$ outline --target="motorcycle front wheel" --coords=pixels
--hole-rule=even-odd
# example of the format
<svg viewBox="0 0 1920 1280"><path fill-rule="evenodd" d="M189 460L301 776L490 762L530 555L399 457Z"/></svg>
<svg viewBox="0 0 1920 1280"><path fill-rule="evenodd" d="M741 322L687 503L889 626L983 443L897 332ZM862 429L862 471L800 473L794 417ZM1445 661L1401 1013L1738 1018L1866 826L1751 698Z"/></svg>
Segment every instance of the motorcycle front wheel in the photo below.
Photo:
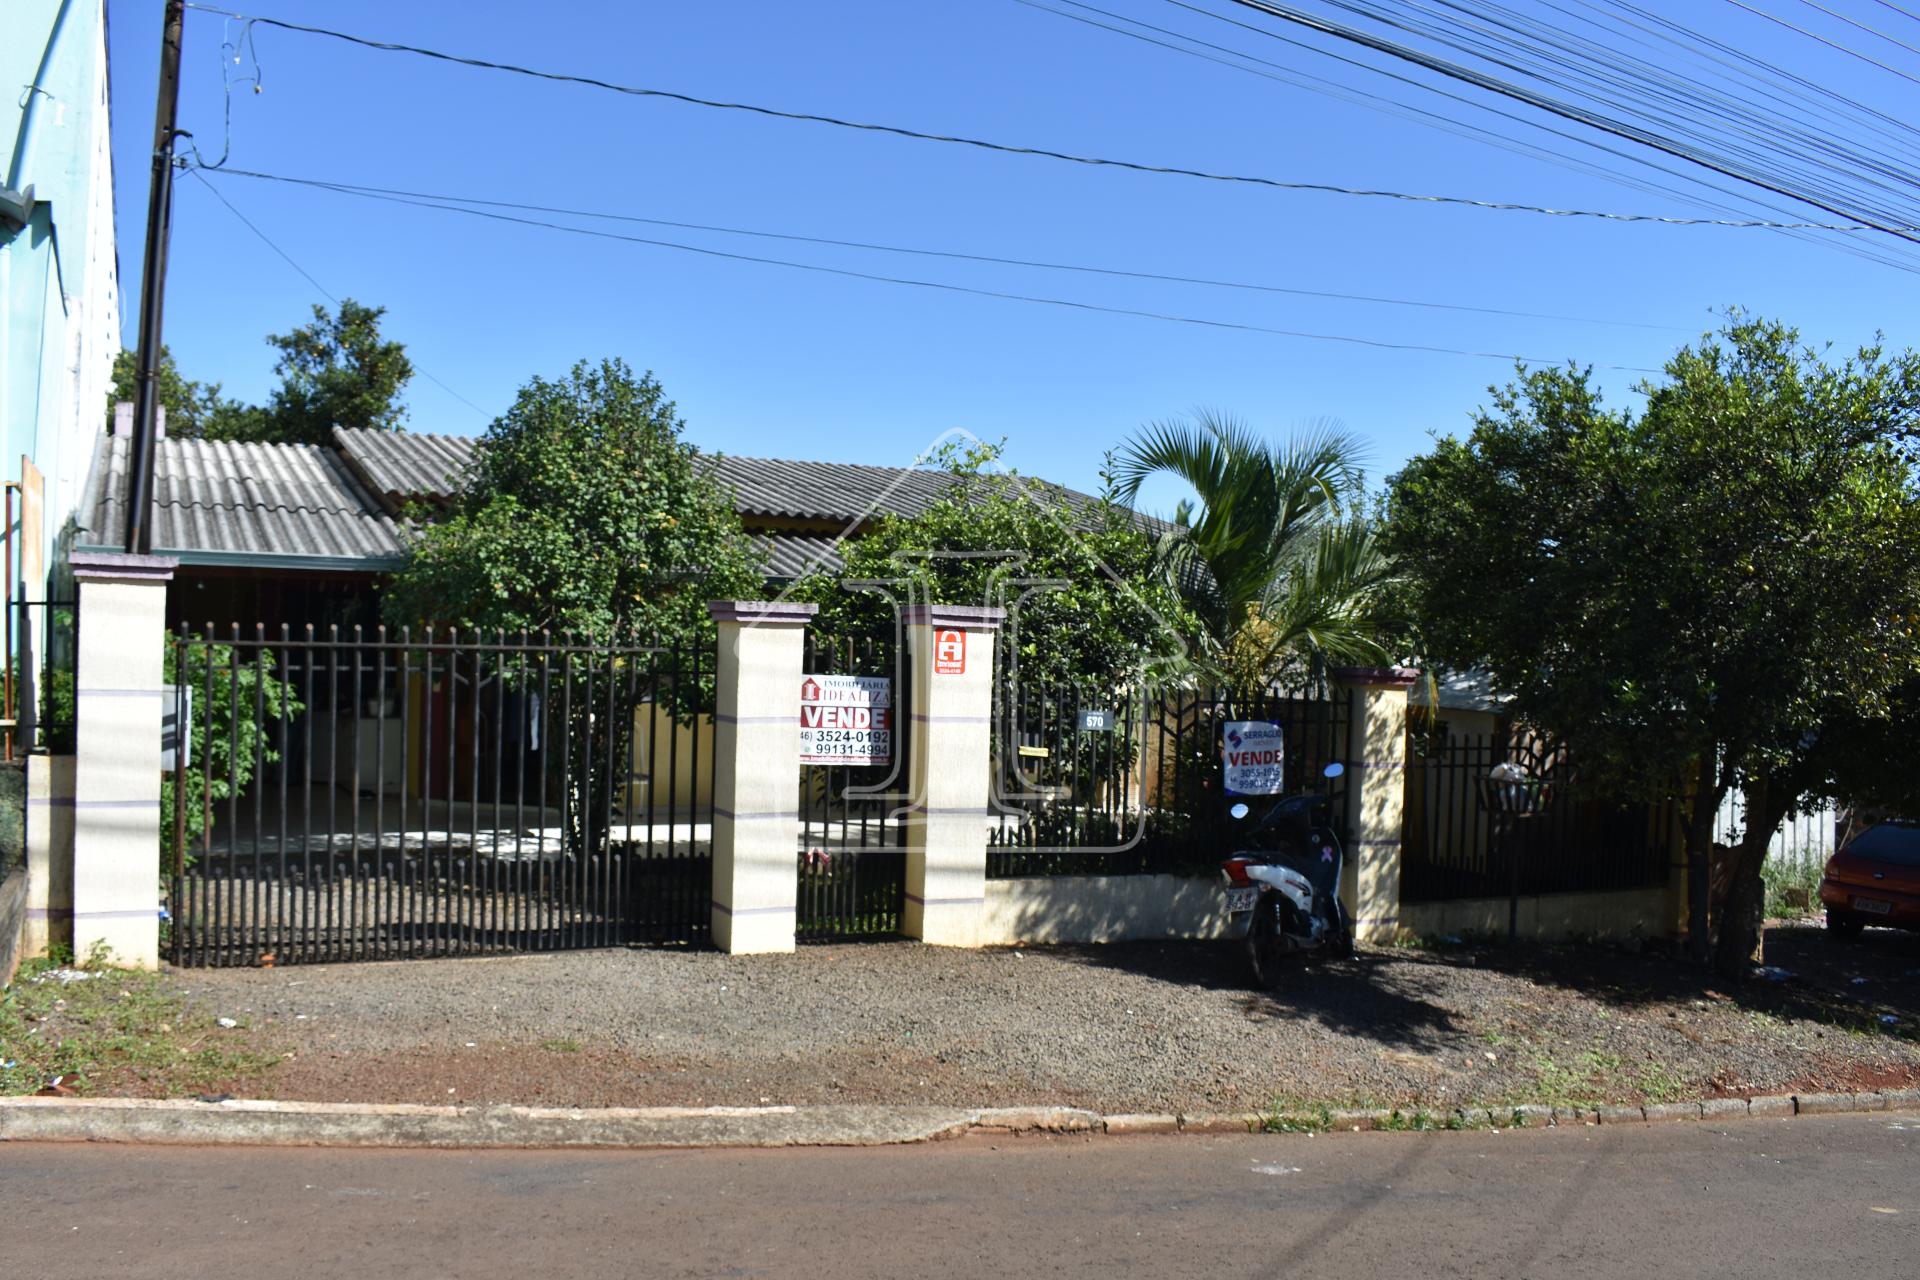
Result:
<svg viewBox="0 0 1920 1280"><path fill-rule="evenodd" d="M1276 892L1264 892L1260 897L1251 915L1246 942L1248 961L1253 983L1262 990L1277 990L1283 981L1286 950L1280 934L1281 899Z"/></svg>

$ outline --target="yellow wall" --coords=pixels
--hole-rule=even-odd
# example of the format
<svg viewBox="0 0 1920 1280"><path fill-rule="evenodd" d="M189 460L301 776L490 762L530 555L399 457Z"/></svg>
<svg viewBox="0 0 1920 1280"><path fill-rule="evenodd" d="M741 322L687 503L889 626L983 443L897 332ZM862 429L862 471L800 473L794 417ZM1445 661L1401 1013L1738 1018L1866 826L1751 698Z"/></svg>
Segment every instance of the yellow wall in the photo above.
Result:
<svg viewBox="0 0 1920 1280"><path fill-rule="evenodd" d="M645 816L649 799L650 775L657 775L663 784L652 796L655 816L665 816L669 810L684 815L712 804L715 723L710 715L700 715L697 726L677 723L664 705L649 703L635 707L633 763L626 800L636 821ZM664 783L670 769L675 783L670 796Z"/></svg>
<svg viewBox="0 0 1920 1280"><path fill-rule="evenodd" d="M1672 899L1666 887L1626 891L1564 894L1520 898L1518 924L1522 938L1550 940L1574 937L1649 938L1674 936ZM1504 897L1400 904L1402 929L1421 936L1474 933L1506 934L1509 917L1509 900Z"/></svg>

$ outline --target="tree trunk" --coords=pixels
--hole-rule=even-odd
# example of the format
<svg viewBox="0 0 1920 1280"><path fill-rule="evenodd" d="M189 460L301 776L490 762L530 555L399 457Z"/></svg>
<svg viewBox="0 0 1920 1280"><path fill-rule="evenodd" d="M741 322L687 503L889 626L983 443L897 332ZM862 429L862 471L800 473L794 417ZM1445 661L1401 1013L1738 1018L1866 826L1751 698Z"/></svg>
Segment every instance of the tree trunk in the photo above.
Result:
<svg viewBox="0 0 1920 1280"><path fill-rule="evenodd" d="M1724 774L1716 769L1716 753L1711 750L1704 753L1698 766L1686 837L1686 851L1688 868L1689 948L1692 958L1698 963L1705 965L1712 956L1710 921L1711 889L1710 862L1714 819L1728 787Z"/></svg>
<svg viewBox="0 0 1920 1280"><path fill-rule="evenodd" d="M1776 799L1778 792L1764 776L1749 781L1744 788L1745 801L1743 837L1733 854L1731 873L1722 901L1715 904L1718 929L1714 960L1716 970L1727 977L1741 977L1763 960L1763 934L1765 889L1762 871L1773 834L1785 814L1785 805Z"/></svg>

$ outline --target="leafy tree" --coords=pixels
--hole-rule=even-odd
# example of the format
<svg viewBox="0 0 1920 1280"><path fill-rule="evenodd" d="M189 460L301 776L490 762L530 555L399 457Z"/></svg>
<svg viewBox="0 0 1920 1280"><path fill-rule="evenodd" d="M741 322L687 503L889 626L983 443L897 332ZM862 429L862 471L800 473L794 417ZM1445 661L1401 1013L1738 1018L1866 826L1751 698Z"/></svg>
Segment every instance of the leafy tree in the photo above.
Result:
<svg viewBox="0 0 1920 1280"><path fill-rule="evenodd" d="M650 373L638 377L619 359L592 365L583 361L557 381L534 377L482 438L463 488L445 518L422 529L384 598L388 621L509 632L552 632L626 645L711 647L715 636L708 601L757 598L764 591L760 560L726 491L700 467L699 452L682 438L687 426ZM554 733L578 767L550 754L545 766L573 791L568 838L577 850L592 850L606 833L604 815L583 797L611 795L631 746L632 718L592 716L592 662L571 669L580 685L564 701L573 718ZM683 718L712 707L711 674L663 689Z"/></svg>
<svg viewBox="0 0 1920 1280"><path fill-rule="evenodd" d="M935 462L951 472L955 484L926 510L914 516L883 515L868 532L841 545L844 573L817 573L796 584L791 596L821 606L813 631L828 638L892 633L894 604L876 593L846 588L843 582L904 580L891 589L898 600L1018 607L1003 643L1015 644L1021 679L1050 685L1079 684L1116 689L1178 661L1193 627L1184 603L1156 571L1153 542L1136 515L1105 495L1089 503L1070 499L1061 488L994 469L1000 445L944 449ZM1040 580L1048 584L1029 592L1018 580Z"/></svg>
<svg viewBox="0 0 1920 1280"><path fill-rule="evenodd" d="M193 381L182 376L169 349L162 345L157 372L157 386L160 404L166 409L166 428L169 437L186 439L219 438L221 427L236 406L222 397L220 384ZM106 411L107 430L111 433L114 428L115 405L120 402L137 403L138 352L122 349L115 357Z"/></svg>
<svg viewBox="0 0 1920 1280"><path fill-rule="evenodd" d="M615 359L592 365L581 361L561 380L532 379L482 437L472 469L446 518L422 530L385 597L389 621L520 632L563 632L643 643L702 643L714 634L706 603L713 599L757 597L764 589L758 552L744 532L730 496L699 464L699 451L682 438L686 426L658 382Z"/></svg>
<svg viewBox="0 0 1920 1280"><path fill-rule="evenodd" d="M269 335L267 342L281 352L274 367L281 379L259 424L260 438L297 443L324 444L331 442L333 426L399 430L406 412L399 399L414 370L400 342L383 338L378 324L386 309L362 305L349 298L340 303L338 313L330 316L323 307L313 306L313 322L283 335Z"/></svg>
<svg viewBox="0 0 1920 1280"><path fill-rule="evenodd" d="M1121 453L1118 499L1131 503L1148 477L1164 472L1185 481L1197 491L1199 507L1183 502L1174 519L1179 528L1162 540L1161 562L1203 625L1203 659L1214 674L1239 689L1260 689L1318 662L1376 662L1385 656L1374 614L1390 575L1374 523L1363 512L1362 444L1348 433L1324 427L1275 445L1232 418L1202 412L1194 422L1153 423L1137 434Z"/></svg>
<svg viewBox="0 0 1920 1280"><path fill-rule="evenodd" d="M194 382L181 376L169 352L163 348L159 376L160 397L168 412L168 435L178 438L318 444L330 444L334 425L399 430L406 412L400 398L414 371L401 342L382 338L379 323L386 310L345 299L335 315L318 306L312 307L313 321L286 334L269 335L266 341L280 352L274 367L281 381L264 407L222 398L219 384ZM108 415L111 424L114 400L134 400L137 354L123 349L116 358Z"/></svg>
<svg viewBox="0 0 1920 1280"><path fill-rule="evenodd" d="M1589 774L1650 796L1687 777L1687 844L1694 886L1694 948L1703 957L1717 925L1717 965L1736 973L1758 956L1766 844L1783 815L1808 795L1861 785L1859 750L1845 748L1849 728L1888 721L1900 690L1920 673L1920 505L1898 443L1920 420L1920 357L1868 348L1834 364L1801 343L1795 330L1733 311L1722 329L1672 358L1641 413L1605 408L1585 369L1521 370L1518 383L1494 391L1469 440L1445 439L1391 481L1389 549L1401 559L1428 657L1455 669L1484 668L1514 700L1515 712L1566 742ZM1708 889L1713 817L1733 787L1745 792L1747 828L1723 875Z"/></svg>

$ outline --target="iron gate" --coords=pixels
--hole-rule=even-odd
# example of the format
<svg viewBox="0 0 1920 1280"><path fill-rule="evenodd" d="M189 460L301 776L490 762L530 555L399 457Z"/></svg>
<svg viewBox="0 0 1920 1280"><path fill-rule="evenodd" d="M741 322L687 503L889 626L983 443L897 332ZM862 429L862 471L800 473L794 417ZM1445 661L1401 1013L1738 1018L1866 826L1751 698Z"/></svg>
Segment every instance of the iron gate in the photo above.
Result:
<svg viewBox="0 0 1920 1280"><path fill-rule="evenodd" d="M1324 788L1320 770L1348 754L1348 703L1325 683L1253 694L1175 685L1156 689L1114 689L1002 679L997 695L995 821L989 833L988 877L1185 872L1214 865L1236 837L1223 787L1221 743L1226 726L1236 720L1268 721L1279 725L1284 743L1283 793ZM1344 788L1334 785L1336 821L1345 826Z"/></svg>
<svg viewBox="0 0 1920 1280"><path fill-rule="evenodd" d="M870 675L890 679L890 762L883 764L841 766L803 763L800 767L801 846L799 850L796 935L801 942L898 935L904 906L906 822L903 806L909 778L907 711L910 705L906 664L897 661L894 638L833 639L807 634L803 675Z"/></svg>
<svg viewBox="0 0 1920 1280"><path fill-rule="evenodd" d="M182 632L167 648L176 747L165 781L163 855L169 890L169 954L177 965L335 962L705 940L709 926L713 762L712 657L704 652L588 644L558 638L386 630L242 636L237 627L226 638Z"/></svg>

